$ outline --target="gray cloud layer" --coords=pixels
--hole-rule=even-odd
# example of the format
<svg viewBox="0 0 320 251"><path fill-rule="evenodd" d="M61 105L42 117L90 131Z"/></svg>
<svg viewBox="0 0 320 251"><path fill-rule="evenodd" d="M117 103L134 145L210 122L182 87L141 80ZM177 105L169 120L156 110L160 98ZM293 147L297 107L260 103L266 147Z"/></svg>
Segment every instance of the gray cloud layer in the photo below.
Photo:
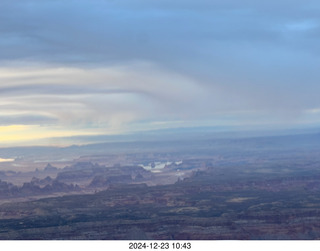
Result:
<svg viewBox="0 0 320 251"><path fill-rule="evenodd" d="M110 121L114 123L150 120L176 120L225 119L233 115L232 124L236 119L253 122L256 114L272 118L274 122L296 118L298 122L304 120L309 111L314 111L312 119L317 122L317 111L320 107L318 95L320 74L318 67L320 63L320 6L319 1L259 1L247 0L243 1L229 0L220 1L162 0L104 0L51 1L45 0L1 0L0 5L0 63L3 67L0 85L1 108L3 119L0 123L5 124L19 119L11 119L14 113L36 113L28 119L23 115L20 120L40 122L47 116L47 123L82 121L86 124L94 123L103 124ZM16 73L14 77L4 75L7 69ZM35 73L37 67L42 71L49 69L49 73ZM116 76L109 70L118 72ZM60 68L67 69L65 74ZM19 77L21 71L25 73Z"/></svg>
<svg viewBox="0 0 320 251"><path fill-rule="evenodd" d="M253 1L118 1L36 1L13 1L1 1L1 43L3 47L2 59L33 59L79 62L111 62L120 60L141 59L159 60L166 64L173 59L177 61L184 59L176 56L200 56L203 49L207 52L215 52L215 45L224 46L224 54L229 46L238 50L239 44L246 42L253 47L268 46L271 50L287 48L309 51L319 54L319 46L315 38L319 36L319 3L315 1L271 1L264 3ZM229 45L224 45L220 42L229 42Z"/></svg>

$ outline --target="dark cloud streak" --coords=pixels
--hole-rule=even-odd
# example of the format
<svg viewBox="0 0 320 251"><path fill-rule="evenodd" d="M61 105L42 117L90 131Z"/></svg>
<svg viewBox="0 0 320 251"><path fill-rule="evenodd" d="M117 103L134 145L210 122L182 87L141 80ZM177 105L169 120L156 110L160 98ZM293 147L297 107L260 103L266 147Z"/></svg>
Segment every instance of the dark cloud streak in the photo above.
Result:
<svg viewBox="0 0 320 251"><path fill-rule="evenodd" d="M20 95L24 96L33 95L33 96L41 94L58 95L62 96L65 95L83 95L106 94L127 94L134 93L138 94L136 90L107 89L94 87L85 87L70 85L65 85L61 84L57 85L47 84L43 84L41 85L22 85L7 87L0 87L0 96L4 96L8 97L8 95L20 96Z"/></svg>
<svg viewBox="0 0 320 251"><path fill-rule="evenodd" d="M56 118L48 116L40 115L30 115L32 114L25 115L21 115L18 114L14 115L10 115L6 116L2 115L0 117L0 126L19 125L40 125L38 124L45 125L50 125L58 122L58 120ZM1 109L1 105L0 107Z"/></svg>

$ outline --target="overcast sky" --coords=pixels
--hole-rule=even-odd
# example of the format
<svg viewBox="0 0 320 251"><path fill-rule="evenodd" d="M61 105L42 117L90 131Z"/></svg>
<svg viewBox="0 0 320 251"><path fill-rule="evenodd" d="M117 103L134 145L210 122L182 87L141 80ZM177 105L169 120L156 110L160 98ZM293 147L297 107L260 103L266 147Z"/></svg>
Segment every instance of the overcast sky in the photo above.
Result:
<svg viewBox="0 0 320 251"><path fill-rule="evenodd" d="M161 128L204 126L263 128L306 126L319 126L320 122L320 1L284 0L271 1L237 0L89 0L0 0L0 145L47 143L43 138L104 134L117 134Z"/></svg>

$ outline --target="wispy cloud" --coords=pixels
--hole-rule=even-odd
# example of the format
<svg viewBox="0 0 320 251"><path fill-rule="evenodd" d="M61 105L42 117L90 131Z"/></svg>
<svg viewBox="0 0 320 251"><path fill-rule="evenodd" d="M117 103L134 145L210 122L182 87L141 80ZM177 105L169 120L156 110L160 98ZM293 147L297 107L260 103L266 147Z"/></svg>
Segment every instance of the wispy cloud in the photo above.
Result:
<svg viewBox="0 0 320 251"><path fill-rule="evenodd" d="M193 80L146 63L140 63L96 69L61 68L46 68L41 71L41 67L31 68L13 68L20 73L11 75L12 69L7 68L0 71L0 79L4 84L0 88L0 95L1 99L0 106L3 118L2 123L16 122L16 124L28 124L33 121L36 123L45 122L49 125L63 124L73 127L84 126L103 126L107 128L112 127L119 127L124 123L148 119L165 119L189 116L196 111L199 95L204 98L206 94Z"/></svg>

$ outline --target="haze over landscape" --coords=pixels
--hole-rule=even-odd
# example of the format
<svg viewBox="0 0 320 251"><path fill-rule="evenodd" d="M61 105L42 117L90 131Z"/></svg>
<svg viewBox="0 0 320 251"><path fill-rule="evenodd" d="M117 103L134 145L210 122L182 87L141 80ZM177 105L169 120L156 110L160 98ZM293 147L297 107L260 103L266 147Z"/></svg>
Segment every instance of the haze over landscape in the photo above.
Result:
<svg viewBox="0 0 320 251"><path fill-rule="evenodd" d="M0 240L269 240L320 240L320 70L320 2L313 0L308 1L198 0L53 0L0 0Z"/></svg>

